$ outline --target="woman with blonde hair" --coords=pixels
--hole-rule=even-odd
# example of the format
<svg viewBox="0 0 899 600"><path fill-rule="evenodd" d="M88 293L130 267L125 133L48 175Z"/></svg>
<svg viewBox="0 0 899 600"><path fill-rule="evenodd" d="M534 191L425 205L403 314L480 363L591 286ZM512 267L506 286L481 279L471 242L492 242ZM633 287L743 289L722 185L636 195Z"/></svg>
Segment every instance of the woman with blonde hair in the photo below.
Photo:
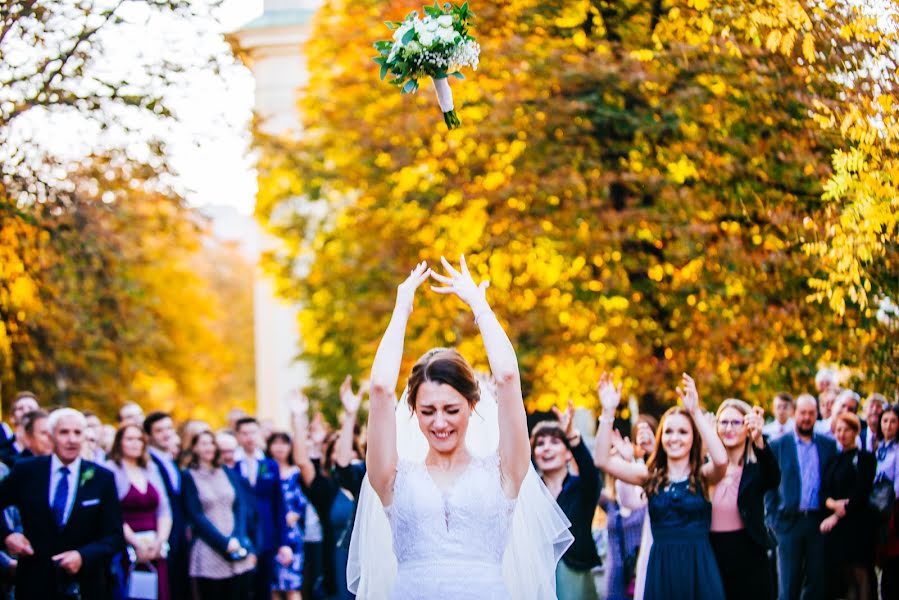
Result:
<svg viewBox="0 0 899 600"><path fill-rule="evenodd" d="M768 566L767 551L772 546L764 521L764 494L779 485L780 471L775 457L766 444L762 432L764 422L762 409L752 407L740 399L727 399L718 407L716 429L729 457L725 477L715 486L711 494L712 512L710 540L719 566L727 599L769 599L774 597Z"/></svg>

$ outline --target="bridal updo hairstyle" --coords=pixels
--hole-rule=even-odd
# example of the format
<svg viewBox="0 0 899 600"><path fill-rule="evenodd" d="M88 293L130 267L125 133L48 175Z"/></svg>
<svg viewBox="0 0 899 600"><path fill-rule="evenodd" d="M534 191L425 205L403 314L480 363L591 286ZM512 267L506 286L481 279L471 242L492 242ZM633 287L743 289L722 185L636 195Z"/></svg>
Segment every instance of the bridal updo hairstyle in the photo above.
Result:
<svg viewBox="0 0 899 600"><path fill-rule="evenodd" d="M416 412L417 397L421 385L427 382L432 382L449 385L467 400L469 405L473 410L480 398L480 390L474 371L464 358L455 349L435 348L424 354L415 364L409 377L408 386L407 401L412 411Z"/></svg>

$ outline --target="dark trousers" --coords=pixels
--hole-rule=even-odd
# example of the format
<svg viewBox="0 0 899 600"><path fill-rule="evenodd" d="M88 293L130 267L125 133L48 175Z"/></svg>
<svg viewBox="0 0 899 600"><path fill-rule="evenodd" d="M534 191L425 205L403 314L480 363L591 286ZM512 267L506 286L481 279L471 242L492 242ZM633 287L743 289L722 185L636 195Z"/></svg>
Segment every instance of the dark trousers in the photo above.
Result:
<svg viewBox="0 0 899 600"><path fill-rule="evenodd" d="M251 585L250 572L226 579L219 579L195 578L197 592L199 600L245 600L250 597L251 589Z"/></svg>
<svg viewBox="0 0 899 600"><path fill-rule="evenodd" d="M884 600L899 598L899 556L894 556L883 561L882 566L882 575L880 585L880 597Z"/></svg>
<svg viewBox="0 0 899 600"><path fill-rule="evenodd" d="M826 596L826 586L828 579L825 566L826 562L823 536L819 529L823 513L801 515L790 523L778 523L775 529L778 544L777 548L778 570L778 600L818 600Z"/></svg>
<svg viewBox="0 0 899 600"><path fill-rule="evenodd" d="M274 581L274 564L276 552L274 551L259 552L256 568L253 573L253 591L255 600L267 600L271 598L272 592L272 584Z"/></svg>
<svg viewBox="0 0 899 600"><path fill-rule="evenodd" d="M167 561L170 596L173 600L191 600L191 594L188 570L189 558L186 545L182 543L181 547L170 553L166 561Z"/></svg>

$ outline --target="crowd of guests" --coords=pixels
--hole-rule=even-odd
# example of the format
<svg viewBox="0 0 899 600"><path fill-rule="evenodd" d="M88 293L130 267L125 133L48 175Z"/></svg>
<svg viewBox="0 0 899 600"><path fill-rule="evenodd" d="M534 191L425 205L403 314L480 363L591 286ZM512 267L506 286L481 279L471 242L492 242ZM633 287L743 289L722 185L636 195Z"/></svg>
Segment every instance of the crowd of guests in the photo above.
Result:
<svg viewBox="0 0 899 600"><path fill-rule="evenodd" d="M874 393L862 403L858 393L837 387L835 373L824 368L816 379L817 395L778 393L771 402L772 419L766 424L764 410L737 399L723 400L714 415L702 411L695 383L686 375L677 391L683 402L656 419L642 414L632 423L616 417L622 390L605 375L597 388L602 412L592 444L576 427L572 405L532 429L533 462L549 491L570 520L574 541L557 566L557 596L562 600L599 598L594 572L601 562L594 535L598 506L605 513L605 594L609 598L783 598L899 598L899 540L895 497L899 489L899 406ZM227 414L228 426L215 430L199 420L177 425L166 412L147 414L134 402L120 407L116 426L104 425L97 415L68 408L45 411L34 393L20 392L13 403L11 425L0 428L0 531L7 551L0 554L0 573L6 598L314 599L348 598L346 568L356 503L365 473L364 434L356 422L364 394L348 377L339 390L343 417L333 432L321 414L310 416L308 400L299 395L291 401L291 431L280 431L237 409Z"/></svg>

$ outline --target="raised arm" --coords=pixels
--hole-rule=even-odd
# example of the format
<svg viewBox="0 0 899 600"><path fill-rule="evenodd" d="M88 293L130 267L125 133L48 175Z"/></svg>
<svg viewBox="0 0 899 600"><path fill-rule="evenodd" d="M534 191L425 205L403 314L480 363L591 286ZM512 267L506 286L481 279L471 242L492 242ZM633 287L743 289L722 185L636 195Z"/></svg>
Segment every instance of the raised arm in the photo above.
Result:
<svg viewBox="0 0 899 600"><path fill-rule="evenodd" d="M648 470L644 464L628 462L617 456L612 456L614 414L620 402L621 394L621 384L615 387L610 374L604 372L597 387L597 391L602 411L596 436L594 457L595 465L601 470L626 483L642 486L648 480Z"/></svg>
<svg viewBox="0 0 899 600"><path fill-rule="evenodd" d="M366 460L370 483L386 507L392 503L392 491L398 458L396 442L396 425L395 418L396 388L402 359L406 326L412 311L415 291L429 276L430 271L423 261L413 270L408 278L398 287L396 303L390 322L382 338L373 362L370 381L370 401L368 423L368 439Z"/></svg>
<svg viewBox="0 0 899 600"><path fill-rule="evenodd" d="M684 373L682 377L682 387L676 389L678 395L681 399L684 407L690 414L702 439L711 460L702 466L701 473L708 483L715 484L723 478L726 472L728 461L727 452L717 433L716 429L711 420L706 418L699 406L699 397L695 382L690 376Z"/></svg>
<svg viewBox="0 0 899 600"><path fill-rule="evenodd" d="M352 387L352 377L348 375L340 387L340 398L344 411L344 417L335 447L335 462L338 467L346 467L351 463L353 456L353 444L356 421L364 390L364 384L360 389L358 393L354 393Z"/></svg>
<svg viewBox="0 0 899 600"><path fill-rule="evenodd" d="M499 453L504 489L508 497L516 497L530 464L530 446L517 357L511 342L486 300L486 291L490 281L483 281L479 284L475 283L462 255L459 270L454 269L444 257L440 258L447 273L446 277L432 272L432 277L442 283L445 287L431 287L435 292L456 295L470 307L482 337L493 377L496 383L499 429Z"/></svg>
<svg viewBox="0 0 899 600"><path fill-rule="evenodd" d="M293 400L290 407L293 437L293 446L292 450L294 462L300 470L300 476L305 486L311 486L316 476L316 468L309 455L308 446L308 418L309 402L307 397L300 392Z"/></svg>

